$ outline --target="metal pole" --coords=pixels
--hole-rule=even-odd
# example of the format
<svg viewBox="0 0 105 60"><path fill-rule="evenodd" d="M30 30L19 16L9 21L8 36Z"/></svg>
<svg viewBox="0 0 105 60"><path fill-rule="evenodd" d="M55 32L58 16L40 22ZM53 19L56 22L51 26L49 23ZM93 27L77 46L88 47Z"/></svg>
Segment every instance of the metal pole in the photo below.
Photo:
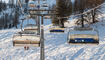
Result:
<svg viewBox="0 0 105 60"><path fill-rule="evenodd" d="M41 42L40 46L41 44L40 56L40 60L45 60L44 53L44 29L43 18L43 14L41 17Z"/></svg>
<svg viewBox="0 0 105 60"><path fill-rule="evenodd" d="M21 31L23 31L23 21L22 19L21 27Z"/></svg>
<svg viewBox="0 0 105 60"><path fill-rule="evenodd" d="M38 35L40 35L40 17L38 15L37 19L38 17L37 21L38 19ZM40 10L40 0L38 0L38 6L39 4L38 9L39 10ZM37 12L40 13L39 11Z"/></svg>

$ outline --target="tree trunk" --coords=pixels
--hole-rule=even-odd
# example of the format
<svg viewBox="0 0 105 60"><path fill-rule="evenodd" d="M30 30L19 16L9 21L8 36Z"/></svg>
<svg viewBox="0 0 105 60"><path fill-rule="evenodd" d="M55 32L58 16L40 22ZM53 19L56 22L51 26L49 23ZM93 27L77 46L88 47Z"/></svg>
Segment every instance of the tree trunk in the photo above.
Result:
<svg viewBox="0 0 105 60"><path fill-rule="evenodd" d="M64 28L64 20L62 18L61 23L61 28Z"/></svg>
<svg viewBox="0 0 105 60"><path fill-rule="evenodd" d="M81 26L83 29L84 25L84 18L82 14L81 17L82 18L81 21Z"/></svg>
<svg viewBox="0 0 105 60"><path fill-rule="evenodd" d="M92 10L92 23L95 23L95 14L96 16L95 10Z"/></svg>

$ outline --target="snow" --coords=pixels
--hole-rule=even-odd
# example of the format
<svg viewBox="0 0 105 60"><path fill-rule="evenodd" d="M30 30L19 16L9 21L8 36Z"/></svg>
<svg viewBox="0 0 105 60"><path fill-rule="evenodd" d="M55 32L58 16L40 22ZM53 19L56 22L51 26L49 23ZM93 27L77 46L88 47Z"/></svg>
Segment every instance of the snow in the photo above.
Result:
<svg viewBox="0 0 105 60"><path fill-rule="evenodd" d="M52 25L50 20L45 20L44 32L45 36L44 35L45 39L45 60L104 60L105 58L105 20L102 19L104 15L105 16L103 13L103 16L99 16L99 18L101 21L95 24L92 24L91 27L93 27L93 28L98 30L99 31L99 35L100 41L99 45L71 45L67 43L68 29L70 28L67 28L65 33L57 34L56 33L54 34L49 32L49 27L50 29ZM28 50L24 50L24 47L13 47L12 38L15 33L20 31L20 29L16 29L12 28L13 29L0 30L0 60L40 60L40 47L32 47ZM72 27L76 26L75 23L76 20L74 19L72 20L68 21L70 22L65 23L66 27L74 28ZM23 23L25 24L28 22Z"/></svg>
<svg viewBox="0 0 105 60"><path fill-rule="evenodd" d="M71 45L67 43L67 31L66 33L58 34L48 33L50 32L46 29L50 28L51 25L46 25L45 28L45 60L85 60L83 59L88 60L104 60L105 58L105 36L104 32L105 28L105 21L101 22L99 22L95 24L91 25L92 27L97 29L99 31L100 39L100 44L98 45ZM40 60L40 48L38 47L31 47L29 50L25 51L23 47L13 47L12 42L12 38L13 34L21 30L19 29L9 29L5 30L0 30L0 59L3 60Z"/></svg>

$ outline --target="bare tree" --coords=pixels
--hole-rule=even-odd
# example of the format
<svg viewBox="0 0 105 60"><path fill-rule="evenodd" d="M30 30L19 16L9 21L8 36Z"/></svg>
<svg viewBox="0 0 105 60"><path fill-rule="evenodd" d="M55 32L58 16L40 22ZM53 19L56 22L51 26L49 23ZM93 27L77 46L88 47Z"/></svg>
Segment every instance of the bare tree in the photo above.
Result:
<svg viewBox="0 0 105 60"><path fill-rule="evenodd" d="M88 22L85 18L84 20L85 14L81 14L82 13L97 6L103 3L105 1L103 0L75 0L75 2L74 7L75 5L74 10L75 15L76 14L80 14L82 15L77 17L80 17L82 19L78 19L80 20L76 22L79 22L81 25L81 27L84 27L84 23L85 21ZM92 18L92 22L95 23L96 22L95 18L97 13L97 9L95 9L90 12L91 14L90 18L91 16ZM88 14L87 13L87 15L88 15ZM89 13L89 15L90 15L90 14Z"/></svg>
<svg viewBox="0 0 105 60"><path fill-rule="evenodd" d="M105 1L103 0L88 0L87 3L87 7L90 8L88 9L93 8L103 3ZM92 23L94 23L98 21L94 18L96 18L97 10L98 9L95 9L91 11L92 19Z"/></svg>

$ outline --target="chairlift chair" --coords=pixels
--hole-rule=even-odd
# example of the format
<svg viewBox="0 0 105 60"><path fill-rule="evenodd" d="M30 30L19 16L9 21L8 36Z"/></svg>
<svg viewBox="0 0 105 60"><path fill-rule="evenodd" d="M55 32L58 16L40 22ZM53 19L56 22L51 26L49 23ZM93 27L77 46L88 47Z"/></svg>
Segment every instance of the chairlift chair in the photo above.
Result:
<svg viewBox="0 0 105 60"><path fill-rule="evenodd" d="M64 33L65 28L55 27L50 29L50 33Z"/></svg>
<svg viewBox="0 0 105 60"><path fill-rule="evenodd" d="M47 3L43 3L42 7L48 7L48 4Z"/></svg>
<svg viewBox="0 0 105 60"><path fill-rule="evenodd" d="M59 19L59 26L57 28L57 26L53 28L50 29L50 33L64 33L65 29L66 28L62 28L60 27L61 23L60 25L61 21Z"/></svg>
<svg viewBox="0 0 105 60"><path fill-rule="evenodd" d="M34 11L29 11L30 14L36 14L38 12Z"/></svg>
<svg viewBox="0 0 105 60"><path fill-rule="evenodd" d="M27 33L37 33L38 29L39 28L35 25L33 24L29 24L24 28L24 32Z"/></svg>
<svg viewBox="0 0 105 60"><path fill-rule="evenodd" d="M35 2L31 0L30 0L28 4L30 8L31 6L32 8L36 7Z"/></svg>
<svg viewBox="0 0 105 60"><path fill-rule="evenodd" d="M48 7L47 0L43 0L43 4L42 7Z"/></svg>
<svg viewBox="0 0 105 60"><path fill-rule="evenodd" d="M36 9L37 6L34 1L29 1L28 6L30 7L28 9L30 14L34 14L38 12L35 11L30 11L30 9Z"/></svg>
<svg viewBox="0 0 105 60"><path fill-rule="evenodd" d="M31 34L32 35L28 35L22 34L24 35L16 34L13 36L13 46L18 46L22 47L20 46L25 47L26 46L30 47L31 46L36 47L40 47L40 36L36 36Z"/></svg>
<svg viewBox="0 0 105 60"><path fill-rule="evenodd" d="M71 44L99 44L99 35L98 31L92 28L75 28L73 29L75 30L70 30L68 34L68 38L66 39L68 39L68 43ZM90 30L91 33L89 33ZM95 33L96 34L93 33L94 31ZM74 34L73 32L74 31ZM82 33L81 34L81 32L82 32ZM72 34L69 34L70 33Z"/></svg>
<svg viewBox="0 0 105 60"><path fill-rule="evenodd" d="M43 18L48 19L52 18L50 17L52 16L46 16Z"/></svg>

